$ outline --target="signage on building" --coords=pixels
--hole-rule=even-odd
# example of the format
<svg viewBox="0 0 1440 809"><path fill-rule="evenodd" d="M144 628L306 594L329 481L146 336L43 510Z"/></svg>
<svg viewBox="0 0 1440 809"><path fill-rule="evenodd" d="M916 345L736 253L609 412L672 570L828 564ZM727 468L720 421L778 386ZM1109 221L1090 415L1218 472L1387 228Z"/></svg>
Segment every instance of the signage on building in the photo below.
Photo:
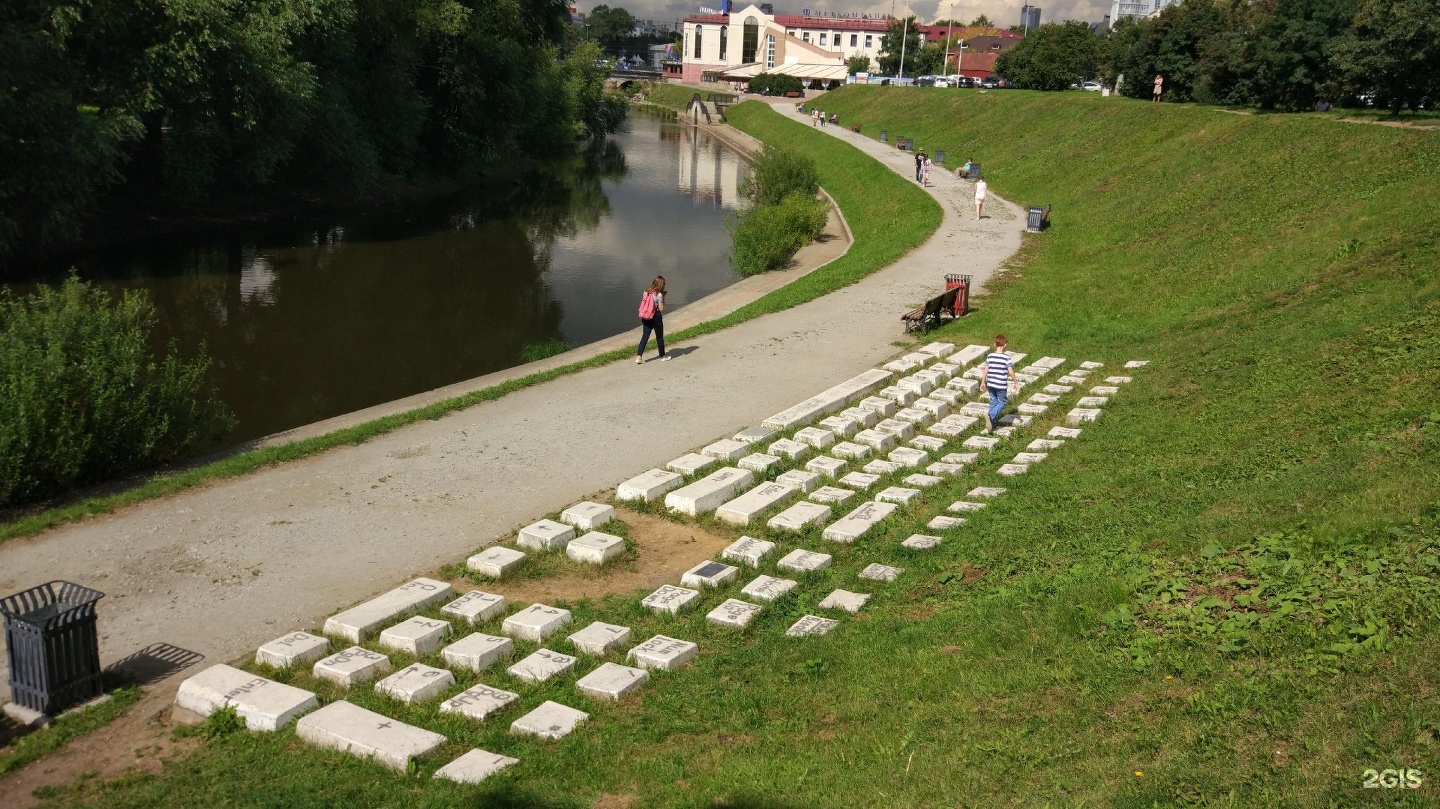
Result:
<svg viewBox="0 0 1440 809"><path fill-rule="evenodd" d="M838 12L832 11L814 10L806 8L802 10L802 16L811 17L842 19L861 19L865 20L874 19L883 19L883 15L873 15L868 13L852 12Z"/></svg>

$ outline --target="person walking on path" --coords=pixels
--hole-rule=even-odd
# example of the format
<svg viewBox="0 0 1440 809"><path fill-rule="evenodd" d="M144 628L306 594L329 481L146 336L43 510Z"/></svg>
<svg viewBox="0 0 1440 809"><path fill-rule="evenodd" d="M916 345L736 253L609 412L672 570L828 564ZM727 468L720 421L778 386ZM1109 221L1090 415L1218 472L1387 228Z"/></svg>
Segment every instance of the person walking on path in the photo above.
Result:
<svg viewBox="0 0 1440 809"><path fill-rule="evenodd" d="M982 209L988 193L988 184L982 179L978 179L975 185L975 200L976 220L982 219Z"/></svg>
<svg viewBox="0 0 1440 809"><path fill-rule="evenodd" d="M818 123L820 112L818 108L813 108L811 112L812 123L812 127L818 126Z"/></svg>
<svg viewBox="0 0 1440 809"><path fill-rule="evenodd" d="M990 398L990 402L986 432L992 432L996 427L1006 404L1011 386L1015 381L1012 358L1006 353L1007 339L1004 334L997 334L994 339L994 351L988 355L985 364L985 385Z"/></svg>
<svg viewBox="0 0 1440 809"><path fill-rule="evenodd" d="M928 187L929 183L929 179L932 167L932 162L928 155L922 155L923 159L922 164L922 185Z"/></svg>
<svg viewBox="0 0 1440 809"><path fill-rule="evenodd" d="M915 178L918 183L923 183L923 163L925 156L923 149L916 151L914 159L915 161Z"/></svg>
<svg viewBox="0 0 1440 809"><path fill-rule="evenodd" d="M1153 89L1152 102L1159 102L1163 91L1163 84L1164 82L1163 75L1157 74L1154 80Z"/></svg>
<svg viewBox="0 0 1440 809"><path fill-rule="evenodd" d="M642 324L642 335L637 352L636 364L644 364L643 356L652 331L655 335L660 361L667 361L672 358L666 354L663 327L663 313L666 282L664 276L656 276L643 294L639 309L639 314Z"/></svg>

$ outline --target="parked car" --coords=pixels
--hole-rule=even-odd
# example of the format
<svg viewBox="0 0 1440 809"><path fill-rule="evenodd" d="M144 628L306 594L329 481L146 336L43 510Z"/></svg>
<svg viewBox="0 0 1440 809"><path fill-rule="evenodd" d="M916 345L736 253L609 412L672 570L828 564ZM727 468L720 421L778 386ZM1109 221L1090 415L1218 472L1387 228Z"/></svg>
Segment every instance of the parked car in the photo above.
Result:
<svg viewBox="0 0 1440 809"><path fill-rule="evenodd" d="M963 88L973 88L978 86L978 80L973 77L967 76L959 76L955 78L955 86Z"/></svg>
<svg viewBox="0 0 1440 809"><path fill-rule="evenodd" d="M1079 89L1087 91L1093 91L1098 92L1102 90L1102 83L1093 80L1084 82L1079 85Z"/></svg>
<svg viewBox="0 0 1440 809"><path fill-rule="evenodd" d="M952 86L950 79L945 78L938 78L933 81L933 86L937 88L948 88Z"/></svg>
<svg viewBox="0 0 1440 809"><path fill-rule="evenodd" d="M997 89L1000 85L1000 81L998 77L994 75L988 75L980 80L980 87L987 89Z"/></svg>

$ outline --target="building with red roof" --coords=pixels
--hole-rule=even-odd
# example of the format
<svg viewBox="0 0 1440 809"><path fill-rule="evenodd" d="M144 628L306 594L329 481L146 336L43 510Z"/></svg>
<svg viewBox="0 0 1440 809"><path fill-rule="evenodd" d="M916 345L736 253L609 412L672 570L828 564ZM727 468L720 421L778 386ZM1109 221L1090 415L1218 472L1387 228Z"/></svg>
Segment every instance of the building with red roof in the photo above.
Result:
<svg viewBox="0 0 1440 809"><path fill-rule="evenodd" d="M792 74L809 83L830 86L845 82L848 58L865 55L878 62L882 38L891 23L888 17L856 13L832 12L795 15L764 13L757 5L752 5L727 14L699 14L683 19L682 81L690 83L731 79L740 80L765 72Z"/></svg>

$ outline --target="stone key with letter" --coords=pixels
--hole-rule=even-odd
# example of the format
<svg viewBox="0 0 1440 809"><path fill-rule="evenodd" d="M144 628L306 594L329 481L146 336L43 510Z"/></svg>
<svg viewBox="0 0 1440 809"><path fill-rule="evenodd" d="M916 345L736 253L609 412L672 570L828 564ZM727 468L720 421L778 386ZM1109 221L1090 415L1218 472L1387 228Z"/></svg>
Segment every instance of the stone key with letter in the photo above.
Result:
<svg viewBox="0 0 1440 809"><path fill-rule="evenodd" d="M370 651L358 646L353 646L336 654L316 662L311 673L317 678L331 681L346 687L367 682L390 672L392 668L388 656Z"/></svg>
<svg viewBox="0 0 1440 809"><path fill-rule="evenodd" d="M871 369L762 421L762 426L780 430L789 430L844 408L847 403L868 394L893 376L889 371Z"/></svg>
<svg viewBox="0 0 1440 809"><path fill-rule="evenodd" d="M871 501L863 504L847 515L826 528L822 534L824 539L845 543L850 543L859 539L876 524L895 511L896 505L892 503L883 503Z"/></svg>
<svg viewBox="0 0 1440 809"><path fill-rule="evenodd" d="M408 770L413 757L431 752L447 741L443 735L399 722L342 700L330 704L301 718L296 725L297 737L319 747L337 750L372 759L402 772Z"/></svg>
<svg viewBox="0 0 1440 809"><path fill-rule="evenodd" d="M329 639L298 631L269 642L257 649L255 662L281 668L313 662L325 656L329 648Z"/></svg>
<svg viewBox="0 0 1440 809"><path fill-rule="evenodd" d="M457 713L476 720L484 720L487 716L504 708L518 699L518 695L507 691L491 688L482 684L478 684L440 704L440 713Z"/></svg>
<svg viewBox="0 0 1440 809"><path fill-rule="evenodd" d="M359 643L377 631L380 627L406 615L421 611L453 596L453 589L449 584L429 578L417 578L380 596L335 615L325 621L324 634L341 636L355 643Z"/></svg>
<svg viewBox="0 0 1440 809"><path fill-rule="evenodd" d="M232 706L249 730L276 731L288 725L297 715L317 708L319 704L316 694L276 682L219 663L189 678L181 684L175 700L178 707L206 716L223 707Z"/></svg>
<svg viewBox="0 0 1440 809"><path fill-rule="evenodd" d="M726 466L686 486L668 493L664 502L668 509L679 511L690 516L700 516L711 512L754 481L754 472Z"/></svg>

